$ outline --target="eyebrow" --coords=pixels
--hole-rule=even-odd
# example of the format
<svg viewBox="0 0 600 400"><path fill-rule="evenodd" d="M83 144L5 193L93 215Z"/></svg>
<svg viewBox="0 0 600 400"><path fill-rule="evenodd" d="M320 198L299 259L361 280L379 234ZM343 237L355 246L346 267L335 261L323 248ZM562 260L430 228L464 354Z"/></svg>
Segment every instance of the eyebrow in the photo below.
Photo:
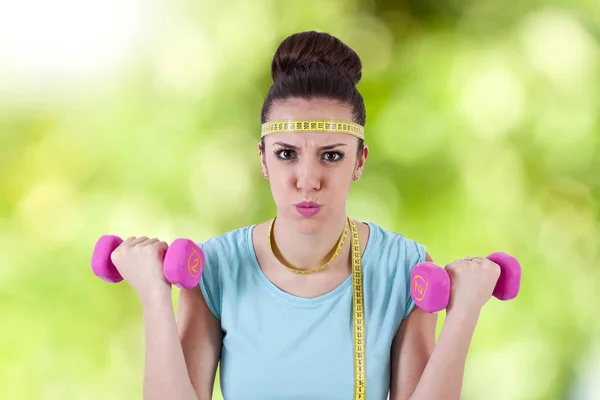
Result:
<svg viewBox="0 0 600 400"><path fill-rule="evenodd" d="M319 149L324 151L331 150L339 146L347 146L347 144L343 143L338 143L334 144L320 147ZM300 149L296 146L287 143L281 142L277 142L273 145L278 145L282 147L289 148L293 150L297 150Z"/></svg>

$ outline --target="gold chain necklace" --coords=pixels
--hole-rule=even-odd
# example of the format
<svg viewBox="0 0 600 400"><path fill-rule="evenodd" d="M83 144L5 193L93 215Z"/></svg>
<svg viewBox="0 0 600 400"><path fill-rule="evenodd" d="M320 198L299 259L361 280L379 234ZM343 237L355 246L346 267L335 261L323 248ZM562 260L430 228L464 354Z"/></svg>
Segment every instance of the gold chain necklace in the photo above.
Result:
<svg viewBox="0 0 600 400"><path fill-rule="evenodd" d="M330 260L323 265L314 269L310 270L306 270L298 269L288 266L277 256L273 248L273 237L272 230L276 218L274 218L269 227L268 234L268 239L271 251L276 258L285 268L294 273L299 274L311 274L319 272L326 268L338 257L346 242L348 234L348 218L346 221L344 229L342 234L338 240L337 246L335 251Z"/></svg>

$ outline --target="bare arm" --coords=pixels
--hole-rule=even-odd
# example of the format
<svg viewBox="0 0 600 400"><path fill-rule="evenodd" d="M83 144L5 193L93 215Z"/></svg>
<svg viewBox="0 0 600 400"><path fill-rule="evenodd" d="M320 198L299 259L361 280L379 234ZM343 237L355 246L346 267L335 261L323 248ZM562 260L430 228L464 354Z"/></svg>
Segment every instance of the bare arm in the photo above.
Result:
<svg viewBox="0 0 600 400"><path fill-rule="evenodd" d="M181 289L179 297L178 316L177 321L185 362L192 384L198 395L198 400L210 400L212 397L217 366L221 355L222 333L220 321L213 315L208 307L200 288L189 290Z"/></svg>
<svg viewBox="0 0 600 400"><path fill-rule="evenodd" d="M455 312L448 312L438 341L435 345L435 327L437 320L436 314L428 314L416 307L401 325L392 348L392 371L391 400L398 400L459 400L461 395L466 359L478 318L479 313L463 311L459 309ZM427 260L432 261L428 254Z"/></svg>
<svg viewBox="0 0 600 400"><path fill-rule="evenodd" d="M437 320L437 314L428 314L415 306L407 318L401 323L392 345L391 360L390 400L405 400L410 398L411 394L415 391L435 346L435 336ZM431 261L431 257L427 253L426 260Z"/></svg>
<svg viewBox="0 0 600 400"><path fill-rule="evenodd" d="M439 399L450 400L460 400L467 354L478 318L478 314L447 314L438 342L425 369L416 389L408 399L412 400L435 400Z"/></svg>
<svg viewBox="0 0 600 400"><path fill-rule="evenodd" d="M142 302L142 308L145 333L145 371L143 389L143 400L160 400L164 399L183 400L198 400L199 398L194 389L187 370L181 345L178 334L170 291L163 291L160 293Z"/></svg>

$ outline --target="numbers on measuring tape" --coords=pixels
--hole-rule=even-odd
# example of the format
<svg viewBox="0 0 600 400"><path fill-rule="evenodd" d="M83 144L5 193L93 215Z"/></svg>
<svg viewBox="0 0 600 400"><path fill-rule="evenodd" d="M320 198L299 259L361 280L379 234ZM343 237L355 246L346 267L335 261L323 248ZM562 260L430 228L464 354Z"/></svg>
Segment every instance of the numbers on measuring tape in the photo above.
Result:
<svg viewBox="0 0 600 400"><path fill-rule="evenodd" d="M366 383L365 346L365 340L363 298L363 287L362 272L361 251L358 230L353 220L349 219L352 232L352 239L351 243L352 247L353 283L353 310L354 332L354 367L355 382L354 399L366 400Z"/></svg>

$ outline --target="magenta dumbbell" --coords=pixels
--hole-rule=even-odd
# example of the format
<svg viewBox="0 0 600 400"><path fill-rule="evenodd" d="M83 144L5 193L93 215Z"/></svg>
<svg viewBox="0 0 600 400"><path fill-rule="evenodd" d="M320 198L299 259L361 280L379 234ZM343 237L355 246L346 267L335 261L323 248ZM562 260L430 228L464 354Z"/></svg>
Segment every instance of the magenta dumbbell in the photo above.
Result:
<svg viewBox="0 0 600 400"><path fill-rule="evenodd" d="M163 263L163 272L166 279L172 284L180 288L191 289L198 285L205 261L204 253L192 240L179 238L173 241L166 252ZM103 235L97 242L94 249L91 261L92 269L95 275L107 282L112 283L120 283L123 279L111 260L111 254L123 241L120 237L112 235Z"/></svg>
<svg viewBox="0 0 600 400"><path fill-rule="evenodd" d="M429 313L436 313L446 308L450 298L450 279L446 270L431 262L426 262L416 265L411 274L411 278L410 293L413 300L418 307ZM519 263L514 257L502 252L489 254L486 258L498 264L501 270L500 275L493 292L493 296L504 301L510 300L516 297L520 289L521 277L521 268Z"/></svg>

